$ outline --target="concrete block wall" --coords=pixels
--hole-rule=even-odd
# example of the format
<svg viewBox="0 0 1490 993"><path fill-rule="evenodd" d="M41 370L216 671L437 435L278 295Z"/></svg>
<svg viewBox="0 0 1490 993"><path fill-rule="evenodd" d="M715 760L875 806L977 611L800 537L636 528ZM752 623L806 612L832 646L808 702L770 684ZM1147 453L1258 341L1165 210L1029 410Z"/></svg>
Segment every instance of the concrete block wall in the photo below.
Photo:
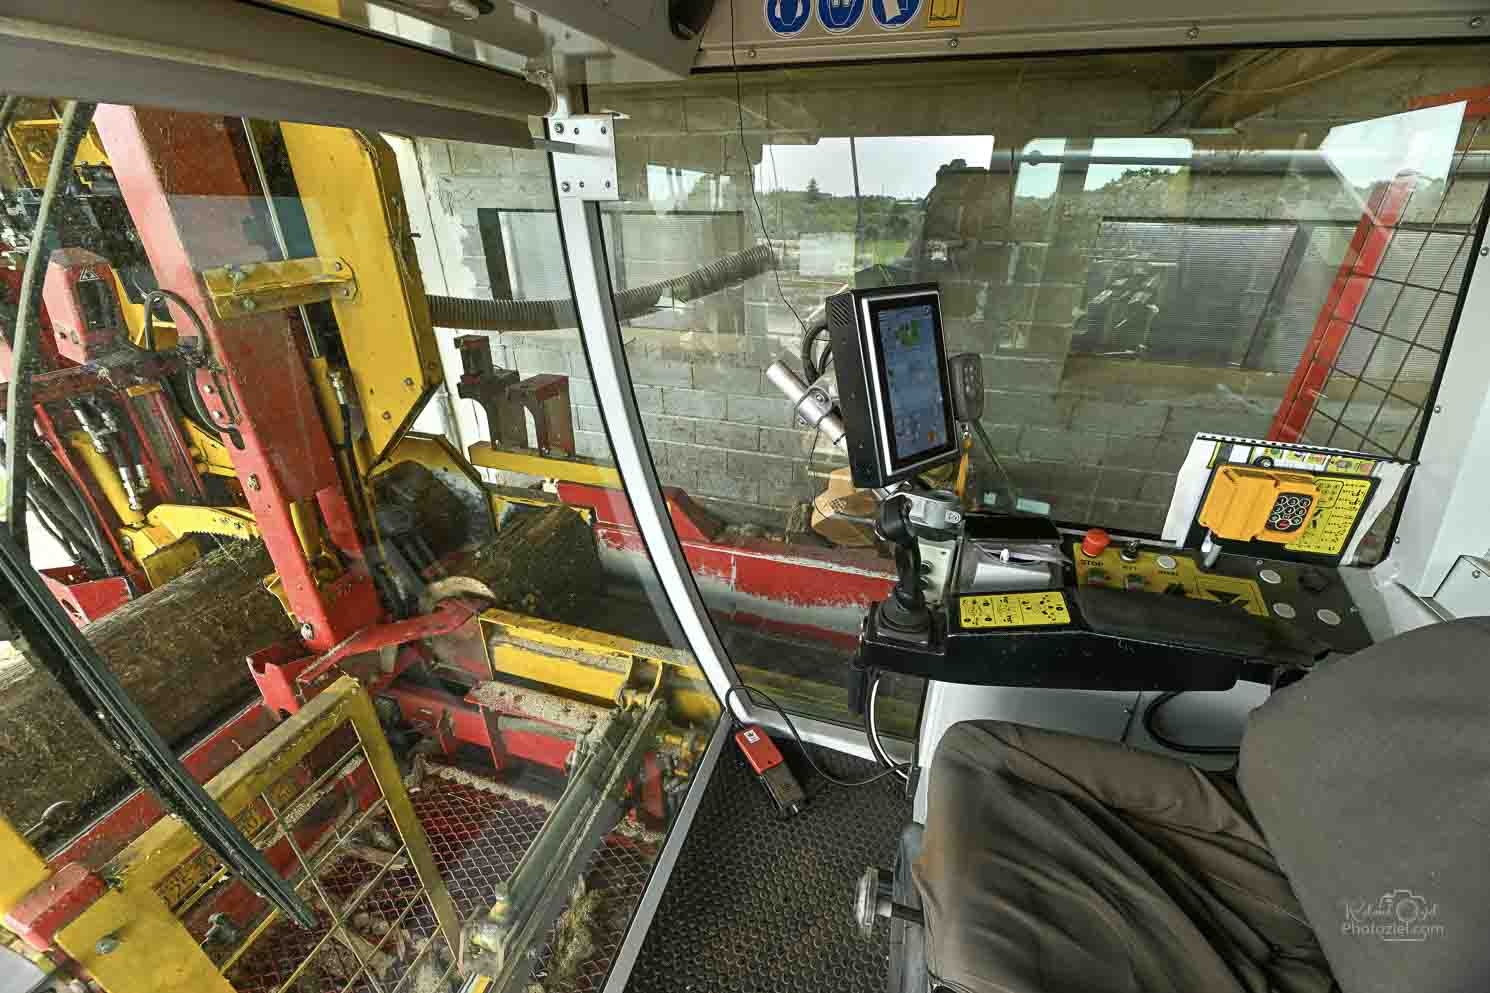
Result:
<svg viewBox="0 0 1490 993"><path fill-rule="evenodd" d="M1265 435L1298 355L1287 334L1312 323L1361 207L1334 177L1162 174L1087 191L1083 174L1066 174L1049 198L1012 198L1007 175L979 192L993 204L966 257L980 284L972 304L947 322L950 349L984 355L987 429L1022 495L1049 502L1058 518L1154 531L1160 525L1175 473L1194 432ZM734 82L704 77L687 83L596 90L592 98L629 116L617 126L622 202L607 217L612 240L620 245L617 285L630 286L672 276L767 238L749 192L746 153L759 162L763 144L811 143L825 136L992 134L1000 150L1040 137L1063 136L1074 149L1100 136L1144 135L1186 91L1142 83L1142 76L1091 59L928 66L912 86L883 67L844 67L806 79L789 73L752 74L737 105ZM822 473L843 462L798 427L761 372L775 357L797 357L801 319L842 281L798 273L795 244L770 235L783 267L740 288L633 320L626 330L628 359L661 480L709 502L729 520L781 526L786 508L819 492ZM1292 284L1261 318L1269 341L1260 370L1166 365L1074 355L1071 349L1103 218L1118 216L1347 224L1345 237L1316 237ZM421 162L451 293L488 294L473 211L482 206L552 206L552 192L538 154L421 142ZM1238 147L1315 147L1334 125L1402 111L1410 97L1482 81L1482 67L1439 56L1388 63L1289 97L1251 122ZM574 331L498 337L493 345L497 363L521 372L570 374L577 438L583 454L609 459L602 421ZM1483 194L1482 182L1453 187L1434 218L1469 219ZM481 427L463 415L462 432L482 438ZM653 167L675 170L664 190Z"/></svg>

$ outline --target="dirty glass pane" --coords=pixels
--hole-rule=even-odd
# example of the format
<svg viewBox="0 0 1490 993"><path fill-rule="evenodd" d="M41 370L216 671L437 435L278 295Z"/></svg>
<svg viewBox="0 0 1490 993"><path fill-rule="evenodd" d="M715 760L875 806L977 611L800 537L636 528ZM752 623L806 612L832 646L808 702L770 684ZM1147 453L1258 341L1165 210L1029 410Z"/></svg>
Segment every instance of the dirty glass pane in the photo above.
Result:
<svg viewBox="0 0 1490 993"><path fill-rule="evenodd" d="M161 812L129 780L60 689L9 642L0 672L0 813L42 850L115 879L146 871L204 956L240 990L452 989L459 928L470 925L467 966L554 991L600 988L719 713L639 543L600 423L558 243L549 170L541 154L497 147L104 104L88 120L61 100L29 98L0 135L0 325L14 342L26 262L35 245L44 279L34 360L23 367L6 347L4 375L21 369L34 393L12 437L32 437L25 475L30 555L45 585L195 776L248 776L222 803L317 914L318 927L304 932L222 871L210 852L165 867L129 846ZM69 132L79 148L58 189L45 193L47 166ZM365 701L329 723L315 703L323 694ZM47 231L37 218L48 195L55 205Z"/></svg>
<svg viewBox="0 0 1490 993"><path fill-rule="evenodd" d="M616 110L622 201L610 213L609 263L618 286L674 280L712 262L733 276L706 296L664 291L648 311L624 313L628 358L658 474L679 492L674 513L705 525L681 528L701 590L743 676L812 713L846 719L846 666L865 608L888 591L892 564L864 522L875 500L849 486L841 453L799 423L762 371L777 358L803 373L803 329L826 296L849 284L939 282L950 351L980 355L986 388L981 423L997 459L973 438L965 503L1048 514L1066 524L1154 534L1161 528L1179 465L1196 432L1296 438L1379 453L1412 452L1468 259L1463 255L1485 199L1485 133L1451 92L1488 81L1480 48L1317 49L1146 53L824 67L591 88L589 105ZM1341 271L1367 227L1386 245L1366 274ZM1314 364L1323 372L1304 403L1289 403L1295 374ZM1341 278L1355 279L1353 313L1329 319ZM918 687L895 686L885 706L914 715ZM821 345L807 360L826 366Z"/></svg>

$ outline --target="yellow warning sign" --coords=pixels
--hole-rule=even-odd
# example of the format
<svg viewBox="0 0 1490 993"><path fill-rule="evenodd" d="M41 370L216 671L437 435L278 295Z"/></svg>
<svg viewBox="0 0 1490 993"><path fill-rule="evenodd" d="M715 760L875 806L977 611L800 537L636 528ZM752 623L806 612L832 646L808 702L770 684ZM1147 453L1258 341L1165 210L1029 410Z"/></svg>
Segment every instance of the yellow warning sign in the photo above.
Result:
<svg viewBox="0 0 1490 993"><path fill-rule="evenodd" d="M1258 584L1249 579L1200 572L1196 574L1194 598L1213 601L1228 605L1240 605L1249 613L1259 616L1267 616L1267 607L1263 601Z"/></svg>
<svg viewBox="0 0 1490 993"><path fill-rule="evenodd" d="M1057 591L1033 593L977 595L960 597L960 628L969 629L1055 625L1071 624L1071 617L1063 594Z"/></svg>
<svg viewBox="0 0 1490 993"><path fill-rule="evenodd" d="M1358 519L1364 511L1373 482L1366 478L1321 476L1316 478L1319 495L1319 509L1304 532L1296 539L1284 547L1291 551L1327 555L1338 555L1342 553Z"/></svg>
<svg viewBox="0 0 1490 993"><path fill-rule="evenodd" d="M962 23L965 0L931 0L928 12L927 28L954 28L961 27Z"/></svg>

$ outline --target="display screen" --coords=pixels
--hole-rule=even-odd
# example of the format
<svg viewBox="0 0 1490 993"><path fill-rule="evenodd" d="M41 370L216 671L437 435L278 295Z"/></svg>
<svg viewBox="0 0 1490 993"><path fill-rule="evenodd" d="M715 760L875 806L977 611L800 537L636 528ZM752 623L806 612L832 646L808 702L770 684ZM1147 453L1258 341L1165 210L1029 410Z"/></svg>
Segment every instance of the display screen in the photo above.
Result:
<svg viewBox="0 0 1490 993"><path fill-rule="evenodd" d="M875 328L885 384L885 426L888 433L893 461L898 465L905 465L946 449L953 444L944 371L944 364L935 304L931 302L894 302L874 310Z"/></svg>

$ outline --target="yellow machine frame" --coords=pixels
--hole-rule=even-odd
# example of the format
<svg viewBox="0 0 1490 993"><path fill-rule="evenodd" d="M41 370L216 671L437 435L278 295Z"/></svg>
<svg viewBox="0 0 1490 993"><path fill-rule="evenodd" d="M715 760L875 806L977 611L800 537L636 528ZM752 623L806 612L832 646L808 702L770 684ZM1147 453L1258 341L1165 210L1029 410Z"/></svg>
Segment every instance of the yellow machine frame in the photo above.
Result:
<svg viewBox="0 0 1490 993"><path fill-rule="evenodd" d="M224 875L201 857L200 839L181 820L167 816L157 822L99 872L110 884L104 895L56 933L55 943L109 993L232 993L233 987L178 919L162 892L175 895L200 894ZM259 800L318 745L341 728L351 726L417 876L452 953L458 948L460 924L453 902L441 877L368 694L353 678L344 676L219 773L205 786L208 795L249 832L263 834L275 826L264 818ZM48 865L9 823L0 817L0 860L8 869L0 883L0 911L8 912L53 875ZM228 967L278 919L273 910L224 960ZM318 781L300 795L313 792Z"/></svg>

